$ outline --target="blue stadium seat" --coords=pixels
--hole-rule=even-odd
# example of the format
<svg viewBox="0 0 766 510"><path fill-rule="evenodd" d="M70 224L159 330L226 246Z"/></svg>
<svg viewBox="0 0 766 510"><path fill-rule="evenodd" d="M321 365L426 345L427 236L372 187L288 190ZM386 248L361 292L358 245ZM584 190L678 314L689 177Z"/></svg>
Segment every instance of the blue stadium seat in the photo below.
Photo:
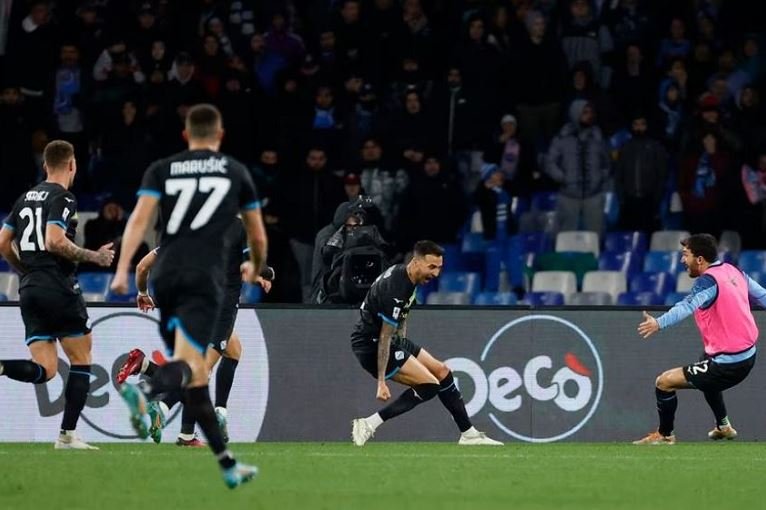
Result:
<svg viewBox="0 0 766 510"><path fill-rule="evenodd" d="M417 303L421 304L425 304L427 300L428 295L432 292L436 292L438 288L438 280L434 279L427 283L422 285L418 286L416 292L416 299Z"/></svg>
<svg viewBox="0 0 766 510"><path fill-rule="evenodd" d="M766 286L766 272L758 271L749 271L751 272L747 272L747 275L758 283L762 286Z"/></svg>
<svg viewBox="0 0 766 510"><path fill-rule="evenodd" d="M666 272L675 274L685 269L685 267L680 261L680 256L679 252L669 251L649 251L644 255L643 272Z"/></svg>
<svg viewBox="0 0 766 510"><path fill-rule="evenodd" d="M3 302L8 301L8 297L5 294L1 293L0 294L0 302Z"/></svg>
<svg viewBox="0 0 766 510"><path fill-rule="evenodd" d="M531 208L535 211L552 211L556 209L558 194L555 192L539 192L532 195L531 202Z"/></svg>
<svg viewBox="0 0 766 510"><path fill-rule="evenodd" d="M739 258L739 266L745 273L758 272L766 272L766 251L761 251L747 250L741 252Z"/></svg>
<svg viewBox="0 0 766 510"><path fill-rule="evenodd" d="M0 257L0 272L10 272L11 270L10 266L6 260L4 258Z"/></svg>
<svg viewBox="0 0 766 510"><path fill-rule="evenodd" d="M521 252L526 253L532 252L537 253L542 253L552 251L553 245L552 238L549 234L541 232L531 232L527 233L521 233L511 239L517 238L520 244Z"/></svg>
<svg viewBox="0 0 766 510"><path fill-rule="evenodd" d="M478 293L481 288L481 281L480 274L475 272L448 272L440 274L439 281L438 292L458 292L467 293L472 296Z"/></svg>
<svg viewBox="0 0 766 510"><path fill-rule="evenodd" d="M135 282L135 274L131 273L128 276L129 288L127 294L121 295L115 294L111 291L107 292L106 300L107 302L124 303L131 303L135 301L136 296L137 292L137 288Z"/></svg>
<svg viewBox="0 0 766 510"><path fill-rule="evenodd" d="M533 306L560 306L564 305L564 294L557 292L528 292L525 296L524 300Z"/></svg>
<svg viewBox="0 0 766 510"><path fill-rule="evenodd" d="M618 297L617 305L625 306L641 306L662 305L664 301L662 297L650 291L643 291L641 292L629 292L621 293Z"/></svg>
<svg viewBox="0 0 766 510"><path fill-rule="evenodd" d="M599 257L599 270L612 271L623 271L626 275L626 279L630 280L632 276L642 271L642 254L639 252L629 252L604 252Z"/></svg>
<svg viewBox="0 0 766 510"><path fill-rule="evenodd" d="M484 291L498 292L500 281L500 275L503 264L504 251L510 248L494 244L487 249L485 253L484 270Z"/></svg>
<svg viewBox="0 0 766 510"><path fill-rule="evenodd" d="M107 273L85 272L77 275L77 279L80 285L81 290L83 293L94 294L99 294L106 296L109 292L109 286L112 279L112 273Z"/></svg>
<svg viewBox="0 0 766 510"><path fill-rule="evenodd" d="M506 292L502 293L496 292L481 292L475 298L472 304L487 306L508 306L517 304L517 300L514 293Z"/></svg>
<svg viewBox="0 0 766 510"><path fill-rule="evenodd" d="M452 271L461 270L461 262L462 258L460 246L455 244L446 244L442 246L444 250L443 263L443 271Z"/></svg>
<svg viewBox="0 0 766 510"><path fill-rule="evenodd" d="M725 262L735 265L737 265L738 261L738 254L734 252L730 251L719 251L718 256L718 260Z"/></svg>
<svg viewBox="0 0 766 510"><path fill-rule="evenodd" d="M689 293L681 292L671 292L666 296L664 304L668 306L672 306L686 297Z"/></svg>
<svg viewBox="0 0 766 510"><path fill-rule="evenodd" d="M487 241L483 238L483 234L479 233L474 233L468 232L463 237L461 245L460 266L460 270L465 271L469 271L484 272L484 259L486 250L491 243Z"/></svg>
<svg viewBox="0 0 766 510"><path fill-rule="evenodd" d="M676 280L675 275L665 272L654 273L644 272L636 275L630 280L629 291L634 293L647 292L653 292L662 298L660 303L664 302L664 297L669 293L675 291Z"/></svg>
<svg viewBox="0 0 766 510"><path fill-rule="evenodd" d="M606 234L604 245L604 251L623 252L631 251L636 252L645 252L648 248L648 239L645 233L637 231L632 232L628 231L612 232Z"/></svg>

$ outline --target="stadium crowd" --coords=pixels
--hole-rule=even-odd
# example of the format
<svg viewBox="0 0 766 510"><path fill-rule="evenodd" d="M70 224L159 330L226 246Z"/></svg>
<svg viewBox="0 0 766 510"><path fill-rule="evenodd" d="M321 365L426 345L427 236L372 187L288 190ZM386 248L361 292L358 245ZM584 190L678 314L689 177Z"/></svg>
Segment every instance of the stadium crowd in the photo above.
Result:
<svg viewBox="0 0 766 510"><path fill-rule="evenodd" d="M739 231L745 248L766 248L766 120L760 98L766 94L766 3L743 0L687 0L683 1L605 0L194 0L79 0L38 1L8 0L0 8L0 176L0 211L8 211L18 195L42 178L41 151L48 139L62 138L75 144L79 171L75 190L82 210L102 211L85 235L91 245L120 234L147 163L185 148L181 133L187 108L199 102L212 102L222 110L227 134L222 149L248 165L261 195L271 244L269 259L290 284L275 287L271 301L305 301L311 291L316 233L334 223L337 206L362 194L369 196L381 214L379 229L394 253L404 253L419 238L454 244L476 210L486 239L502 240L522 230L536 230L522 223L523 203L540 192L556 192L555 229L595 231L681 229L697 232ZM604 211L620 208L612 222Z"/></svg>

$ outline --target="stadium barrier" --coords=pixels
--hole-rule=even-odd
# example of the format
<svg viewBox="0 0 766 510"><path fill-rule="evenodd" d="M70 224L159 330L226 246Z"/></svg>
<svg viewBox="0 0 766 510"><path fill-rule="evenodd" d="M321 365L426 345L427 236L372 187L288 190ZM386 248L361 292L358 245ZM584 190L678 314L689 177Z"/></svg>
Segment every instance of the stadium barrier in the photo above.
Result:
<svg viewBox="0 0 766 510"><path fill-rule="evenodd" d="M635 332L642 315L639 310L593 308L555 310L470 308L422 308L411 313L408 336L451 365L475 426L504 441L628 441L657 428L653 382L663 370L697 361L703 349L692 319L643 341ZM349 441L351 418L372 414L380 405L375 399L375 381L359 367L349 347L349 335L359 314L356 310L291 307L242 308L236 326L245 347L229 402L230 432L233 441ZM129 349L138 346L147 352L163 348L157 334L157 314L143 314L126 307L90 306L94 334L93 371L90 393L79 429L83 437L93 441L135 440L113 380ZM60 360L58 377L48 384L33 386L2 379L0 405L9 410L0 434L0 441L53 441L63 412L63 383L69 368ZM437 399L381 427L374 440L456 441L457 429ZM766 407L762 403L766 377L758 363L747 380L726 394L729 413L743 440L766 440ZM704 440L714 421L701 393L688 390L681 393L676 428L680 441ZM23 342L24 332L17 306L0 306L0 358L26 358L28 354ZM180 413L175 409L165 437L173 438L180 426ZM761 331L766 330L766 312L755 312ZM394 397L401 389L392 383Z"/></svg>

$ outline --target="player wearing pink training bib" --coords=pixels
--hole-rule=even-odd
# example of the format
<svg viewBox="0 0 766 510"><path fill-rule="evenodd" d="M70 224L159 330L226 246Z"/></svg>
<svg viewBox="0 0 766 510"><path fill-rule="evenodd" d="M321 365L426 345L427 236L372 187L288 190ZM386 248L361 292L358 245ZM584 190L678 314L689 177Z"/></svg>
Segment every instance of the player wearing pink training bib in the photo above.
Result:
<svg viewBox="0 0 766 510"><path fill-rule="evenodd" d="M722 392L740 383L747 377L755 363L758 332L749 304L750 296L766 307L766 290L735 266L718 261L717 242L710 234L695 234L682 241L682 260L690 276L697 279L688 296L676 304L667 312L656 319L644 311L644 320L638 327L639 334L646 338L658 331L674 325L693 314L704 344L704 354L699 362L666 371L656 379L656 397L660 423L658 430L633 443L636 444L675 444L673 432L677 402L676 389L697 389L702 391L716 418L716 427L707 434L711 440L734 439L737 435L728 418Z"/></svg>

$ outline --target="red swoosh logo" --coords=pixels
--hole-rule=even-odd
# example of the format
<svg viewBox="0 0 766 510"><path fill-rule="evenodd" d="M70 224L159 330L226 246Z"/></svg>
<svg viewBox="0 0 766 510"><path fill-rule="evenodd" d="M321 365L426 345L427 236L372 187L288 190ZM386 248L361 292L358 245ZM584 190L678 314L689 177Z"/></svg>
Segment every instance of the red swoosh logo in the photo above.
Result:
<svg viewBox="0 0 766 510"><path fill-rule="evenodd" d="M573 353L567 353L564 358L565 364L573 371L578 374L583 376L590 377L592 373Z"/></svg>

